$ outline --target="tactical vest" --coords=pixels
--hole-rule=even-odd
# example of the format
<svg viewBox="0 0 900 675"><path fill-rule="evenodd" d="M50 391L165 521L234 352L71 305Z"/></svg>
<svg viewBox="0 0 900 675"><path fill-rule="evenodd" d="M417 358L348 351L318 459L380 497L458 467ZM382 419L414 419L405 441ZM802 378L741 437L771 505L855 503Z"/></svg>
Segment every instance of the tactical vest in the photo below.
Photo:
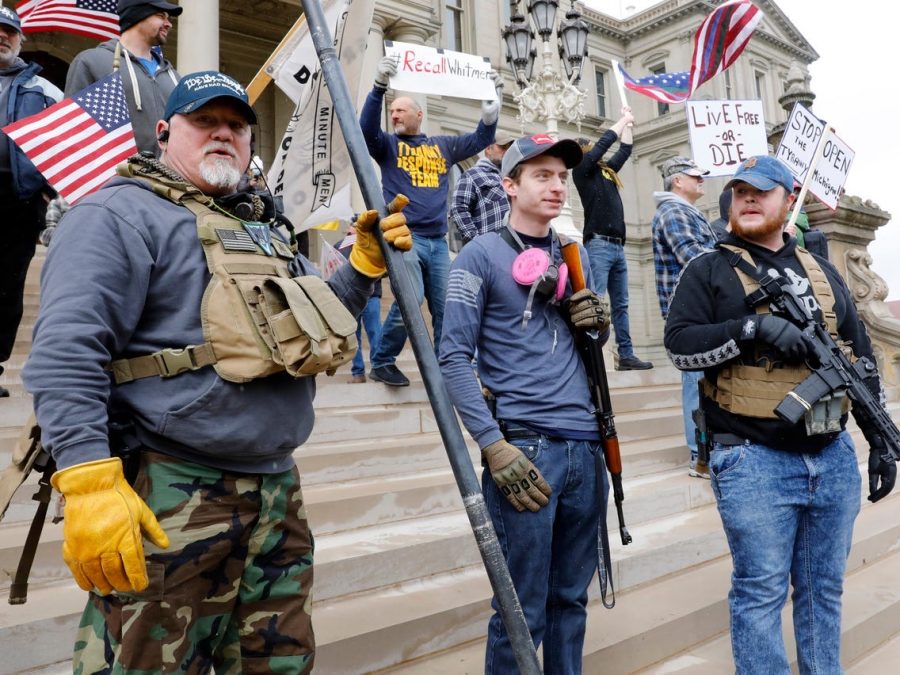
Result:
<svg viewBox="0 0 900 675"><path fill-rule="evenodd" d="M242 221L214 208L213 200L189 184L169 179L131 162L119 166L118 174L143 181L158 195L188 209L195 215L197 231L211 277L203 296L200 309L204 344L164 349L148 355L114 361L109 365L118 385L154 375L165 378L212 365L223 380L240 383L285 371L294 377L334 372L336 368L352 358L357 348L356 320L322 279L316 276L291 277L288 266L294 256L288 245L275 239L271 240L271 253L267 254L245 229Z"/></svg>
<svg viewBox="0 0 900 675"><path fill-rule="evenodd" d="M721 368L718 372L715 386L704 378L699 382L704 396L714 401L723 409L738 415L757 418L778 418L773 409L812 371L804 364L791 364L771 363L767 366L754 366L734 363ZM832 288L824 272L809 252L798 246L795 253L809 281L815 298L820 306L825 326L836 342L840 343L837 333L837 318L834 310L835 300ZM758 282L739 268L733 267L748 297L761 286ZM748 251L734 245L720 244L721 247L736 253L752 265L756 265ZM756 306L756 314L770 314L768 304ZM844 413L849 409L849 400L843 399ZM760 356L757 352L755 362L760 363Z"/></svg>

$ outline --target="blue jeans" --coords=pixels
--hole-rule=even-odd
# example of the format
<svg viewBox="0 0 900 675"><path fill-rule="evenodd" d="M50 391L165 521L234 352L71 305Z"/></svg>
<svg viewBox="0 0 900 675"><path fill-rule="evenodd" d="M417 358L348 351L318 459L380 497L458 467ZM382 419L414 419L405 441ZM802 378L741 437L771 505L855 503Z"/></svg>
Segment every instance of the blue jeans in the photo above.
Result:
<svg viewBox="0 0 900 675"><path fill-rule="evenodd" d="M693 466L697 462L698 452L696 440L696 426L693 420L692 412L699 407L699 395L698 384L703 375L703 371L682 371L682 396L683 418L686 444L690 450L690 459Z"/></svg>
<svg viewBox="0 0 900 675"><path fill-rule="evenodd" d="M596 442L549 439L543 436L538 440L517 440L513 442L538 468L552 488L550 503L536 512L517 512L498 489L487 469L483 473L482 486L485 499L535 646L543 644L544 672L548 675L581 673L582 652L587 612L588 586L598 566L597 536L600 517L605 518L606 505L597 482L599 464L604 486L607 482L600 445ZM499 614L499 607L495 597L492 603L494 613L489 623L485 667L485 675L505 675L518 672L507 634Z"/></svg>
<svg viewBox="0 0 900 675"><path fill-rule="evenodd" d="M364 375L365 369L362 351L362 331L364 326L369 345L369 360L372 364L378 346L381 329L380 319L381 297L370 297L366 305L358 318L356 336L359 347L352 361L351 374L355 376Z"/></svg>
<svg viewBox="0 0 900 675"><path fill-rule="evenodd" d="M614 328L619 358L632 357L634 353L630 333L628 311L628 270L623 246L597 237L592 237L586 247L595 287L594 291L601 296L608 291L610 302L612 323Z"/></svg>
<svg viewBox="0 0 900 675"><path fill-rule="evenodd" d="M755 444L732 446L715 445L710 460L711 481L735 566L729 598L733 655L738 674L781 675L791 673L782 637L780 612L786 602L789 580L793 587L793 619L800 673L840 674L841 600L845 567L851 544L853 523L860 507L861 483L854 447L849 435L844 431L818 454L794 454Z"/></svg>
<svg viewBox="0 0 900 675"><path fill-rule="evenodd" d="M403 254L403 258L416 294L416 303L421 305L423 298L427 300L432 319L435 353L440 342L449 270L449 250L445 237L423 237L413 233L413 249ZM391 306L383 325L379 347L371 359L373 368L394 364L406 341L407 332L396 301Z"/></svg>

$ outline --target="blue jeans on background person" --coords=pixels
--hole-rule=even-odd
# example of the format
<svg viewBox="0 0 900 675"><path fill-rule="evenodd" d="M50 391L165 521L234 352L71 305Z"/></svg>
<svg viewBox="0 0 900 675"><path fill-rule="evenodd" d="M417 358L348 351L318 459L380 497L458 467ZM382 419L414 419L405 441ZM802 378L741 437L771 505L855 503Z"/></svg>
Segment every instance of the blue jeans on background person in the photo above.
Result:
<svg viewBox="0 0 900 675"><path fill-rule="evenodd" d="M446 295L450 261L448 245L445 237L426 237L412 233L413 249L402 254L415 291L417 304L421 305L423 298L427 300L432 319L435 350L436 355L440 339ZM377 351L371 358L372 369L394 364L407 339L407 331L396 301L391 306L382 327L380 342Z"/></svg>
<svg viewBox="0 0 900 675"><path fill-rule="evenodd" d="M690 460L692 469L696 464L698 451L696 439L696 427L692 415L693 411L699 407L699 393L698 384L703 375L703 371L681 371L682 381L682 396L683 418L686 444L690 450Z"/></svg>
<svg viewBox="0 0 900 675"><path fill-rule="evenodd" d="M733 559L732 587L729 596L732 649L737 672L743 675L786 675L791 673L782 637L781 612L787 598L789 580L793 587L793 619L800 675L816 673L840 674L841 598L847 557L851 546L853 524L860 507L861 482L855 450L850 436L844 431L818 454L790 453L751 443L734 446L715 444L710 461L711 482Z"/></svg>
<svg viewBox="0 0 900 675"><path fill-rule="evenodd" d="M365 369L362 351L362 331L364 326L369 345L369 360L371 364L378 346L381 329L380 317L381 309L381 298L373 295L368 301L358 318L356 334L358 344L358 348L352 362L351 375L360 376L365 374Z"/></svg>
<svg viewBox="0 0 900 675"><path fill-rule="evenodd" d="M593 290L600 296L608 292L610 304L611 318L615 334L618 354L620 358L634 356L629 324L628 309L628 270L623 246L594 236L588 242L586 247L595 287Z"/></svg>
<svg viewBox="0 0 900 675"><path fill-rule="evenodd" d="M598 466L603 467L602 450L598 442L552 439L542 436L538 439L510 441L533 462L553 489L549 504L535 513L529 511L517 512L498 489L488 469L483 472L482 487L486 503L534 644L543 644L543 662L545 675L581 673L582 653L587 612L588 587L598 567L597 535L601 514L605 517L605 508L597 481ZM494 613L489 622L485 667L485 675L505 675L518 672L507 634L499 614L499 607L495 597L492 601ZM604 486L608 486L606 471L601 470Z"/></svg>

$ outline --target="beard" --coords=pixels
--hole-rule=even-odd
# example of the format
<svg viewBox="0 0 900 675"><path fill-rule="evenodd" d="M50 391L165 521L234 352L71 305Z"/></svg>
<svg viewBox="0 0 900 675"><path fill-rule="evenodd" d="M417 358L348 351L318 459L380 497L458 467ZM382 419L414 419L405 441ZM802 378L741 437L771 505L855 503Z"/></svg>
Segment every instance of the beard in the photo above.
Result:
<svg viewBox="0 0 900 675"><path fill-rule="evenodd" d="M730 222L731 232L739 237L750 241L767 239L776 233L782 231L784 227L786 217L789 211L789 206L785 205L776 216L766 219L761 223L756 223L749 225L741 225L740 218L736 218Z"/></svg>
<svg viewBox="0 0 900 675"><path fill-rule="evenodd" d="M238 185L241 178L241 172L229 163L227 159L213 158L207 158L201 163L199 168L201 177L210 185L219 188L235 189Z"/></svg>
<svg viewBox="0 0 900 675"><path fill-rule="evenodd" d="M207 155L201 163L199 169L200 175L208 184L217 188L235 189L239 184L241 177L241 172L231 163L238 156L235 150L230 144L213 142L203 147L203 152L224 151L231 155L231 159Z"/></svg>

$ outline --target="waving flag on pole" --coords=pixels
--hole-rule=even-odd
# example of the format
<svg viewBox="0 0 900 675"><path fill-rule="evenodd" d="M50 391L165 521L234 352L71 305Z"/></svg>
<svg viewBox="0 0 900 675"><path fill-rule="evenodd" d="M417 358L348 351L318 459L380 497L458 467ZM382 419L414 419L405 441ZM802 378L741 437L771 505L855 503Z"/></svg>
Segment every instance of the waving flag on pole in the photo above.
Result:
<svg viewBox="0 0 900 675"><path fill-rule="evenodd" d="M97 189L115 174L116 165L137 152L121 79L117 71L90 86L37 114L8 125L2 129L21 149L46 179L68 202L73 203Z"/></svg>
<svg viewBox="0 0 900 675"><path fill-rule="evenodd" d="M54 31L71 33L101 40L108 40L119 36L119 19L116 0L27 0L16 4L16 10L20 17L23 33L50 32Z"/></svg>
<svg viewBox="0 0 900 675"><path fill-rule="evenodd" d="M704 20L694 37L694 49L690 72L662 73L636 79L628 75L620 65L619 69L623 76L625 87L661 102L668 103L679 103L689 98L698 87L733 64L743 50L763 16L762 12L748 0L729 0L718 7Z"/></svg>

